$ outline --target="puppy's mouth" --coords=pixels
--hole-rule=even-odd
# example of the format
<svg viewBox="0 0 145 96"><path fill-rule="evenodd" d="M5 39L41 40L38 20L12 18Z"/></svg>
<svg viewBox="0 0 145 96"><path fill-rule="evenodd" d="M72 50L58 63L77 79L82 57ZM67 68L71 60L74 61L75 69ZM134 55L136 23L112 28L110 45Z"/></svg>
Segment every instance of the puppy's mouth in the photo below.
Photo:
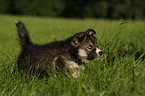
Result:
<svg viewBox="0 0 145 96"><path fill-rule="evenodd" d="M102 57L104 56L102 54L101 56L97 56L94 60L97 60L101 58Z"/></svg>
<svg viewBox="0 0 145 96"><path fill-rule="evenodd" d="M103 53L100 49L96 48L95 54L96 54L93 59L89 59L92 60L96 60L100 59L103 55Z"/></svg>
<svg viewBox="0 0 145 96"><path fill-rule="evenodd" d="M97 59L96 57L97 60L103 56L103 53L100 49L96 48Z"/></svg>

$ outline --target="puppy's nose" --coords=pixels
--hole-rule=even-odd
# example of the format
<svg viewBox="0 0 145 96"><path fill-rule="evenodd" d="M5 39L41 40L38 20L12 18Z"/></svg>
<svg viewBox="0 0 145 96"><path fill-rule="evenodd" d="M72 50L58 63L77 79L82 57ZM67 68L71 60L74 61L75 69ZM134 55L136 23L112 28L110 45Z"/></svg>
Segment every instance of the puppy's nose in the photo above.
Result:
<svg viewBox="0 0 145 96"><path fill-rule="evenodd" d="M103 52L101 51L99 51L99 55L102 56L103 54Z"/></svg>

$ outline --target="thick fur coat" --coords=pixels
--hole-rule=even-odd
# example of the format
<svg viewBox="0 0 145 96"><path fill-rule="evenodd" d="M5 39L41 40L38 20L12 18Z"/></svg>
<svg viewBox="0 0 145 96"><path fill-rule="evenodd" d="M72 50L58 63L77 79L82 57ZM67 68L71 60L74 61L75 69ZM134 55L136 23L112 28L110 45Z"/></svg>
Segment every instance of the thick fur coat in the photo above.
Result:
<svg viewBox="0 0 145 96"><path fill-rule="evenodd" d="M74 77L78 77L79 73L80 67L78 66L83 66L82 68L84 69L83 62L84 63L88 63L90 61L88 60L93 60L97 59L102 55L102 51L96 47L97 39L93 36L96 32L92 29L88 29L87 31L74 34L73 36L61 41L56 41L48 43L44 45L33 44L30 39L24 24L19 21L15 21L18 29L18 33L20 41L21 48L21 52L18 58L18 60L17 62L19 71L27 74L28 73L32 73L32 74L36 73L43 74L47 74L52 71L56 71L59 69L67 71L70 70L72 71L72 76ZM73 70L77 68L77 71Z"/></svg>

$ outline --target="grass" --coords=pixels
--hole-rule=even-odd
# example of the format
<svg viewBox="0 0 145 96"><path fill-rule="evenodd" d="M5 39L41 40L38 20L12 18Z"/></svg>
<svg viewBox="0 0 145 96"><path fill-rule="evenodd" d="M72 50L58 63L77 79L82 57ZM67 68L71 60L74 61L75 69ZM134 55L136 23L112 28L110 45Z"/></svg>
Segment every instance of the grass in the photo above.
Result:
<svg viewBox="0 0 145 96"><path fill-rule="evenodd" d="M14 96L44 96L42 95L51 96L117 96L145 96L145 64L144 60L145 56L145 26L145 21L143 20L134 21L130 20L125 21L121 20L114 20L92 19L75 19L53 18L30 17L22 16L18 16L0 15L0 76L0 96L8 96L6 95ZM56 40L61 40L73 35L73 34L78 32L87 30L88 28L92 28L96 30L97 34L95 35L98 40L98 47L104 51L104 55L101 59L96 61L92 61L86 65L86 71L81 73L81 75L79 78L75 79L71 77L64 76L61 74L53 76L39 80L37 76L32 79L26 79L20 75L16 69L16 60L18 55L20 51L20 47L18 43L18 38L14 22L16 19L21 20L25 23L30 35L33 42L40 44L42 44Z"/></svg>

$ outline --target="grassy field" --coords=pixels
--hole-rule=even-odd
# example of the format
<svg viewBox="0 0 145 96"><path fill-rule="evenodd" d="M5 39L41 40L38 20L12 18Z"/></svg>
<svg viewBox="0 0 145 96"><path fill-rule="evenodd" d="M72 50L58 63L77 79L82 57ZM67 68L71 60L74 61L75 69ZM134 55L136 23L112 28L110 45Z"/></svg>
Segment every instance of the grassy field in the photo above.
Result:
<svg viewBox="0 0 145 96"><path fill-rule="evenodd" d="M145 20L132 21L130 20L114 20L92 19L75 19L53 18L27 17L16 16L0 15L0 95L5 96L9 95L10 96L117 96L145 96L145 60L144 62L145 56ZM79 78L75 79L71 77L63 76L62 74L54 76L50 76L49 78L44 78L40 80L35 75L33 79L26 79L19 74L17 70L16 61L20 51L20 47L18 43L18 38L14 21L17 19L22 21L25 23L30 35L33 42L40 44L42 44L56 40L61 40L73 35L73 34L78 32L87 30L88 28L92 28L96 30L97 34L95 35L98 40L98 48L103 50L104 54L102 58L96 61L92 61L86 65L86 71L81 73L81 75Z"/></svg>

